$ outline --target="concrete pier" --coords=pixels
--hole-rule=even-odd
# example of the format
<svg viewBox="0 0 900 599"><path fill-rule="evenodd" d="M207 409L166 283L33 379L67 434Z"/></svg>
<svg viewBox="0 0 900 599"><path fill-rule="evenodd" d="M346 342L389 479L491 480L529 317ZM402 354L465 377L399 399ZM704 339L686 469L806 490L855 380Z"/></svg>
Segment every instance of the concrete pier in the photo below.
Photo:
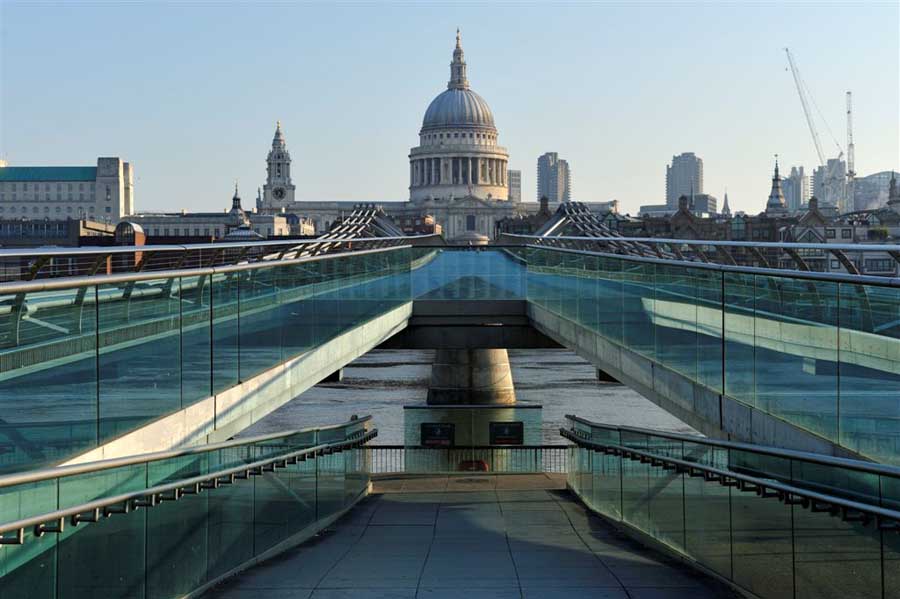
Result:
<svg viewBox="0 0 900 599"><path fill-rule="evenodd" d="M427 400L428 405L513 405L516 400L511 370L506 349L468 349L466 350L438 350L435 354Z"/></svg>

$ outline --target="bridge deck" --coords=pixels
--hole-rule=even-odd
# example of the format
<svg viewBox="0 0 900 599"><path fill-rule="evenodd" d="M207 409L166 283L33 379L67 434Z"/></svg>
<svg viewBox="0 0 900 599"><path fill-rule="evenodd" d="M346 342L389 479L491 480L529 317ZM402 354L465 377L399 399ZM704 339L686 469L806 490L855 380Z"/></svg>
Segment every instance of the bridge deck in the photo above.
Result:
<svg viewBox="0 0 900 599"><path fill-rule="evenodd" d="M206 598L239 599L264 596L270 599L351 597L355 599L423 597L512 598L533 597L662 599L678 597L717 598L737 596L715 581L623 537L603 521L590 515L565 489L565 479L553 475L443 476L389 478L375 481L374 493L333 526L333 530L229 581L207 593Z"/></svg>

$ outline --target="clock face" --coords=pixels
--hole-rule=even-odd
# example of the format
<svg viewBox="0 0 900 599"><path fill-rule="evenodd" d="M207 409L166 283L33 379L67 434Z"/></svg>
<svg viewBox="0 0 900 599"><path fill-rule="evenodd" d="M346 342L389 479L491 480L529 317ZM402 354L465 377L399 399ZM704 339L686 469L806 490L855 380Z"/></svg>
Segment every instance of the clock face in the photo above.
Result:
<svg viewBox="0 0 900 599"><path fill-rule="evenodd" d="M277 199L282 200L285 196L285 190L282 188L275 188L273 191L273 196Z"/></svg>

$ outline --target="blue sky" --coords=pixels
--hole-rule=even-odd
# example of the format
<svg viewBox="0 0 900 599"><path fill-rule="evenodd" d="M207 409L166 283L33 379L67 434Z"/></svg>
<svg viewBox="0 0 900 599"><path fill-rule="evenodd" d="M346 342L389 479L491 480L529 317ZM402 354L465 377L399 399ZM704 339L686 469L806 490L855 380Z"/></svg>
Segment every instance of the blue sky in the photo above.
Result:
<svg viewBox="0 0 900 599"><path fill-rule="evenodd" d="M492 105L502 144L510 150L510 168L522 169L524 199L534 200L536 158L545 151L558 151L573 167L576 200L620 199L623 211L635 213L639 205L664 201L664 167L675 153L694 151L704 159L706 191L721 197L727 185L732 208L756 212L764 207L775 152L784 165L815 166L816 157L782 48L789 45L817 103L841 145L845 143L844 91L853 90L857 170L861 175L900 167L900 12L898 2L772 4L604 3L300 4L278 3L0 3L0 156L14 165L92 164L98 155L118 155L135 164L138 210L226 209L237 178L248 206L265 177L265 158L277 118L283 122L300 199L394 200L407 198L408 156L429 101L446 87L456 26L461 28L472 87ZM837 154L830 133L818 124L827 153Z"/></svg>

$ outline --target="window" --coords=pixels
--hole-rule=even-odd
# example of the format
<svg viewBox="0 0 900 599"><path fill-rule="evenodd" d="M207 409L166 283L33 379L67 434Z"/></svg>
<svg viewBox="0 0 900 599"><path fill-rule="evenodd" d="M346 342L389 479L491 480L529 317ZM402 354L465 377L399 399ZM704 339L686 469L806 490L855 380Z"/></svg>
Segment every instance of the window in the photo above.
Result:
<svg viewBox="0 0 900 599"><path fill-rule="evenodd" d="M23 183L23 191L27 191L28 189L28 185L27 183Z"/></svg>
<svg viewBox="0 0 900 599"><path fill-rule="evenodd" d="M45 185L45 191L50 191L50 185L51 184L47 183Z"/></svg>
<svg viewBox="0 0 900 599"><path fill-rule="evenodd" d="M85 194L81 193L79 195L79 201L83 202L84 200L84 195Z"/></svg>
<svg viewBox="0 0 900 599"><path fill-rule="evenodd" d="M68 183L67 185L67 189L70 193L73 189L73 187L72 183Z"/></svg>
<svg viewBox="0 0 900 599"><path fill-rule="evenodd" d="M163 228L163 236L169 236L169 229L167 228Z"/></svg>
<svg viewBox="0 0 900 599"><path fill-rule="evenodd" d="M206 236L209 236L210 234L210 229L208 228L204 228L204 233L202 233Z"/></svg>
<svg viewBox="0 0 900 599"><path fill-rule="evenodd" d="M475 215L466 215L466 231L474 231L476 228L476 219Z"/></svg>
<svg viewBox="0 0 900 599"><path fill-rule="evenodd" d="M844 239L851 239L852 237L852 230L850 229L842 229L841 234L841 238Z"/></svg>
<svg viewBox="0 0 900 599"><path fill-rule="evenodd" d="M831 268L834 269L838 269L839 267L839 262L836 260L831 260Z"/></svg>
<svg viewBox="0 0 900 599"><path fill-rule="evenodd" d="M194 228L194 236L199 236L200 234L200 229L198 228Z"/></svg>
<svg viewBox="0 0 900 599"><path fill-rule="evenodd" d="M62 208L61 206L57 206L56 209L56 213L58 214L62 212Z"/></svg>
<svg viewBox="0 0 900 599"><path fill-rule="evenodd" d="M83 183L79 183L78 187L79 191L83 191L84 189L84 185Z"/></svg>
<svg viewBox="0 0 900 599"><path fill-rule="evenodd" d="M891 259L865 259L865 272L892 272L894 269Z"/></svg>
<svg viewBox="0 0 900 599"><path fill-rule="evenodd" d="M110 206L106 206L105 208L105 212L107 213L111 213L111 208ZM93 210L93 206L91 209Z"/></svg>
<svg viewBox="0 0 900 599"><path fill-rule="evenodd" d="M73 209L70 205L68 208L67 206L67 213L70 214L72 213Z"/></svg>
<svg viewBox="0 0 900 599"><path fill-rule="evenodd" d="M835 229L826 229L826 238L829 239L833 239L836 237L835 233Z"/></svg>

